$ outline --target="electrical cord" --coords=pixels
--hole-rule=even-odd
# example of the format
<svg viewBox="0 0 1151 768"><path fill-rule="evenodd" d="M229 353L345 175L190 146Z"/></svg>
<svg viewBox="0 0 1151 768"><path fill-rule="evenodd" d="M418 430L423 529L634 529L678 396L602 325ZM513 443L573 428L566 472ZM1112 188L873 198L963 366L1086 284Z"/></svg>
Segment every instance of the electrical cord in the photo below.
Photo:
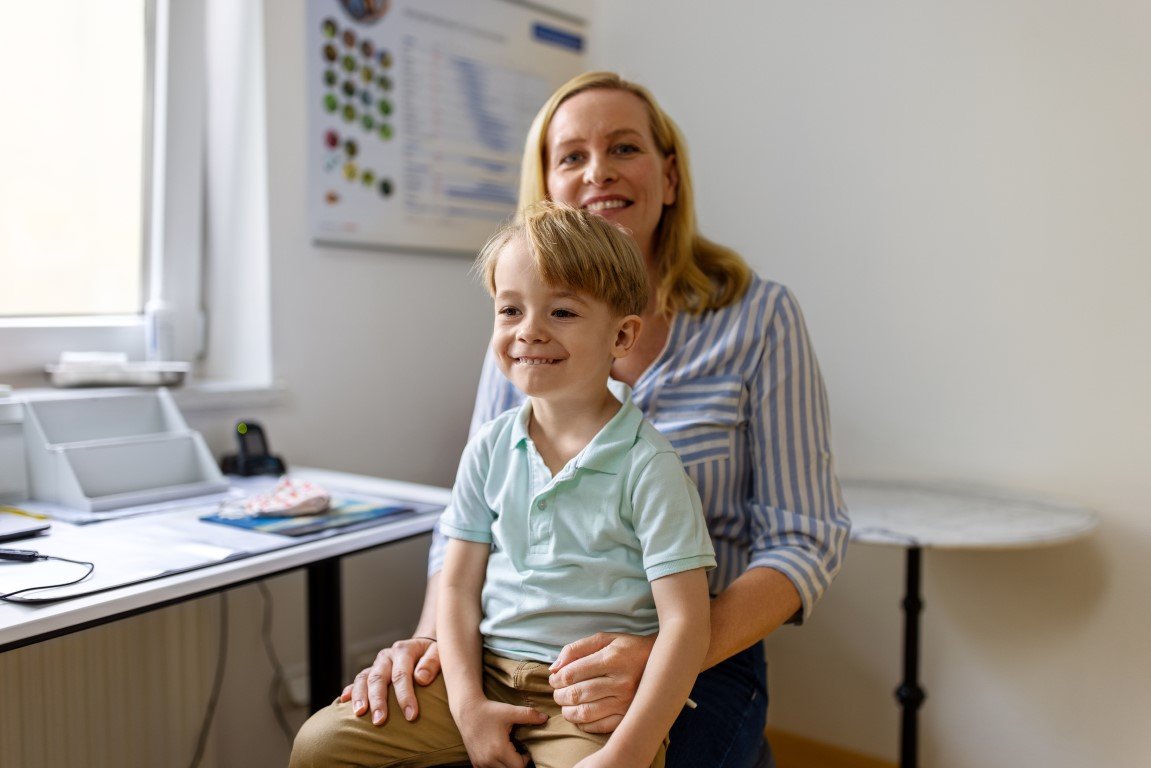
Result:
<svg viewBox="0 0 1151 768"><path fill-rule="evenodd" d="M220 697L226 668L228 639L228 609L227 592L220 592L220 609L218 651L218 657L213 686L190 767L197 768L202 760L208 737Z"/></svg>
<svg viewBox="0 0 1151 768"><path fill-rule="evenodd" d="M41 554L33 550L11 549L0 549L0 560L24 562L46 561L51 560L71 563L87 567L85 573L73 580L53 584L33 586L0 594L0 600L18 603L24 601L17 599L12 600L13 596L28 592L50 589L74 585L85 580L93 573L95 565L91 562Z"/></svg>
<svg viewBox="0 0 1151 768"><path fill-rule="evenodd" d="M268 690L269 702L276 720L290 747L294 739L294 732L285 715L282 704L282 692L286 685L286 677L283 666L278 657L272 639L273 598L265 583L261 581L257 585L263 600L263 617L261 635L267 656L273 668L273 677Z"/></svg>

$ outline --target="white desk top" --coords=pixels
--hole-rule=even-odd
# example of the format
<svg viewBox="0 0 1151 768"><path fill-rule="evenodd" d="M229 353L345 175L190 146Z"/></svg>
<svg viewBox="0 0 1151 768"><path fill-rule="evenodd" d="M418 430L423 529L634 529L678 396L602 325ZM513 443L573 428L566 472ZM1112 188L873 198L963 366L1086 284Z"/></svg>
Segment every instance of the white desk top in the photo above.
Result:
<svg viewBox="0 0 1151 768"><path fill-rule="evenodd" d="M95 562L96 568L88 585L99 588L101 579L122 571L119 560L130 556L131 549L165 547L176 567L188 570L167 574L144 575L149 580L56 602L31 605L0 603L0 650L17 646L29 638L53 634L193 596L430 531L439 515L435 512L407 516L348 532L333 532L303 541L199 521L204 509L192 508L77 526L53 521L49 535L8 543L11 548L32 549L47 554ZM298 469L291 475L309 479L332 489L439 506L446 504L451 493L446 489L321 470ZM0 564L0 581L8 568L27 569L41 564L7 563ZM73 566L75 576L84 572L80 566Z"/></svg>
<svg viewBox="0 0 1151 768"><path fill-rule="evenodd" d="M904 547L988 549L1036 547L1071 541L1087 535L1098 526L1098 517L1095 512L1077 506L1027 497L1007 492L949 484L905 483L889 481L844 480L841 485L852 524L851 538L855 541Z"/></svg>

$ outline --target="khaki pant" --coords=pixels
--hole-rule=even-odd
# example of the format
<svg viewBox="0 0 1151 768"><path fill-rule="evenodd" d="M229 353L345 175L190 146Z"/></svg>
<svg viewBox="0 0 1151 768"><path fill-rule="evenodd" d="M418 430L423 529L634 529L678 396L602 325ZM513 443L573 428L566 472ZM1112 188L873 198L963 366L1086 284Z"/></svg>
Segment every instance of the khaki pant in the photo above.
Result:
<svg viewBox="0 0 1151 768"><path fill-rule="evenodd" d="M416 688L421 713L413 723L404 720L393 690L389 690L389 716L384 725L377 727L371 724L369 716L355 717L351 703L336 702L311 716L296 736L290 768L344 768L348 766L379 768L429 768L433 766L468 765L466 749L450 712L445 685L441 674L430 686ZM595 752L606 743L607 735L586 734L564 719L552 697L546 663L510 660L484 652L484 688L489 699L519 706L529 706L549 716L549 721L539 726L523 725L513 727L512 738L528 750L537 768L570 768L582 758ZM651 767L663 768L666 738Z"/></svg>

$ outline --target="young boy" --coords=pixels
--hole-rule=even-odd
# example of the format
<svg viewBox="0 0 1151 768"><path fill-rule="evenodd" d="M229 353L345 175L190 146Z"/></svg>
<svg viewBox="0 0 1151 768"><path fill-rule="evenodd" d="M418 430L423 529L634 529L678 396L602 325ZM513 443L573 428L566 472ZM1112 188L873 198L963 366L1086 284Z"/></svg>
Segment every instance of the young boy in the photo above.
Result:
<svg viewBox="0 0 1151 768"><path fill-rule="evenodd" d="M450 503L439 523L449 542L442 573L437 623L444 680L420 690L421 714L413 723L395 716L376 729L339 702L315 715L297 737L292 765L374 765L433 766L469 759L476 766L527 766L530 757L538 768L663 766L665 736L687 698L707 649L710 624L706 574L716 563L696 491L669 442L642 418L625 385L608 381L612 362L629 354L639 334L648 291L643 262L631 238L600 217L569 207L543 202L497 233L482 250L476 264L496 304L492 348L504 374L528 397L526 403L483 426L465 448ZM585 733L563 719L547 680L564 645L599 631L659 634L631 708L611 736ZM308 732L313 720L332 717L364 738L340 741L363 744L347 754L331 755ZM390 711L399 711L393 692Z"/></svg>

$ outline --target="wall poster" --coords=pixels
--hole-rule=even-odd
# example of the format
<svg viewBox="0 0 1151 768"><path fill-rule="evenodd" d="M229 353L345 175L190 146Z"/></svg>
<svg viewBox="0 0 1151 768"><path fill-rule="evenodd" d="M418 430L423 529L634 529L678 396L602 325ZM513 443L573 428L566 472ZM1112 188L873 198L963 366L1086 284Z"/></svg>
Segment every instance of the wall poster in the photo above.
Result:
<svg viewBox="0 0 1151 768"><path fill-rule="evenodd" d="M533 115L556 87L584 69L585 27L584 20L534 3L505 0L307 0L309 207L312 235L317 242L397 250L474 253L500 222L514 212L523 142Z"/></svg>

